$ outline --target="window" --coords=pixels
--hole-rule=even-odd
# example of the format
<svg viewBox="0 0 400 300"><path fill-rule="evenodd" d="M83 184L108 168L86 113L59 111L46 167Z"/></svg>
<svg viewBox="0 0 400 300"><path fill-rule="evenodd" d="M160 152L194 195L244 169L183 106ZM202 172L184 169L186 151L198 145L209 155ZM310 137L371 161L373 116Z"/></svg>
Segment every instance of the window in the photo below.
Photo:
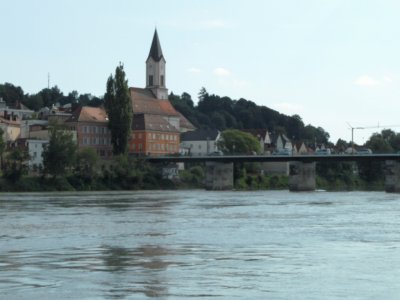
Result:
<svg viewBox="0 0 400 300"><path fill-rule="evenodd" d="M153 86L153 76L151 75L149 75L149 86Z"/></svg>
<svg viewBox="0 0 400 300"><path fill-rule="evenodd" d="M161 78L160 82L161 80L161 86L164 86L164 75L161 75L160 80Z"/></svg>

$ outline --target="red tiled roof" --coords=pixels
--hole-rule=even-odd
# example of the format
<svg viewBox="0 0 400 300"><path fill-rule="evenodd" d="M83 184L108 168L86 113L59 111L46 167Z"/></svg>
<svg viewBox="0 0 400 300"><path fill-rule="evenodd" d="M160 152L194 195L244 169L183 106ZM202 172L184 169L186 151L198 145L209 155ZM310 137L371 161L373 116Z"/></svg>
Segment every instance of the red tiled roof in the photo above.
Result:
<svg viewBox="0 0 400 300"><path fill-rule="evenodd" d="M108 118L104 108L100 107L93 107L83 106L74 111L72 115L68 120L68 122L91 122L102 123L106 123L108 122Z"/></svg>
<svg viewBox="0 0 400 300"><path fill-rule="evenodd" d="M179 117L179 114L172 105L169 100L165 100L157 99L151 91L151 90L139 88L130 88L130 92L131 96L133 110L134 114L141 114L139 113L158 115L175 116Z"/></svg>

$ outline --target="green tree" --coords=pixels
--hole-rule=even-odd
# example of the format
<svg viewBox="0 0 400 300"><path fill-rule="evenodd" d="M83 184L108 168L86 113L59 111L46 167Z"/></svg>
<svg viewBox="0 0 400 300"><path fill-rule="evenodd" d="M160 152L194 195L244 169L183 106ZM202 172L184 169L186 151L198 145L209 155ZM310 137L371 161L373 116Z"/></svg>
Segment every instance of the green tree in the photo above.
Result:
<svg viewBox="0 0 400 300"><path fill-rule="evenodd" d="M64 97L63 94L57 86L55 86L51 88L52 89L46 88L41 90L41 91L37 94L41 96L43 103L43 105L50 108L53 105L60 101Z"/></svg>
<svg viewBox="0 0 400 300"><path fill-rule="evenodd" d="M110 75L107 81L107 89L104 98L105 102L105 106L109 119L108 125L111 132L111 140L113 147L113 152L115 155L124 154L127 152L128 142L130 136L133 116L132 105L129 93L128 84L125 78L125 74L122 63L115 69L115 76Z"/></svg>
<svg viewBox="0 0 400 300"><path fill-rule="evenodd" d="M40 93L36 94L30 95L25 95L23 103L29 108L35 111L39 111L43 106L43 101L42 97Z"/></svg>
<svg viewBox="0 0 400 300"><path fill-rule="evenodd" d="M8 83L3 83L5 84L0 84L0 99L1 97L3 101L5 101L8 106L14 106L23 100L24 96L24 93L21 87L17 86L12 85L14 84Z"/></svg>
<svg viewBox="0 0 400 300"><path fill-rule="evenodd" d="M252 135L248 133L243 132L239 130L231 129L233 130L226 130L221 133L221 139L218 143L218 147L225 153L235 154L245 154L260 153L260 144L258 140Z"/></svg>
<svg viewBox="0 0 400 300"><path fill-rule="evenodd" d="M77 176L88 182L90 182L96 178L97 172L96 174L97 169L96 169L99 158L97 153L95 149L91 148L84 148L79 150L76 157L76 161L75 172Z"/></svg>
<svg viewBox="0 0 400 300"><path fill-rule="evenodd" d="M63 130L57 125L53 125L50 130L50 137L49 142L46 146L42 155L43 157L44 175L49 174L55 178L60 175L65 175L68 168L72 166L75 160L77 149L76 143L73 140L72 133Z"/></svg>
<svg viewBox="0 0 400 300"><path fill-rule="evenodd" d="M14 148L8 155L5 162L3 172L3 177L4 177L9 180L14 182L19 180L23 174L27 173L27 162L29 158L27 151L24 151L18 148Z"/></svg>

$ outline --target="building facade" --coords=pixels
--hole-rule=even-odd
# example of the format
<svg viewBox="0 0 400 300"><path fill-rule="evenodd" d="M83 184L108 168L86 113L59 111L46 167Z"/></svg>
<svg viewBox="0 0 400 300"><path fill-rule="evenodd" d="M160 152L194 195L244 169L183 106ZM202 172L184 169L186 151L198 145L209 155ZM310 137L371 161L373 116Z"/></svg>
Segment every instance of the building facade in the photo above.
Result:
<svg viewBox="0 0 400 300"><path fill-rule="evenodd" d="M65 123L69 128L71 130L76 132L76 136L77 144L79 149L89 147L95 149L98 155L102 158L108 158L112 156L111 132L108 128L108 117L103 107L89 107L85 106L79 108L73 112L71 117Z"/></svg>
<svg viewBox="0 0 400 300"><path fill-rule="evenodd" d="M157 32L155 30L150 50L146 63L146 88L130 87L130 94L133 112L132 133L129 143L129 153L136 155L150 155L155 156L179 153L180 133L186 131L194 129L194 126L182 115L174 108L168 99L168 90L166 87L166 62L162 52Z"/></svg>

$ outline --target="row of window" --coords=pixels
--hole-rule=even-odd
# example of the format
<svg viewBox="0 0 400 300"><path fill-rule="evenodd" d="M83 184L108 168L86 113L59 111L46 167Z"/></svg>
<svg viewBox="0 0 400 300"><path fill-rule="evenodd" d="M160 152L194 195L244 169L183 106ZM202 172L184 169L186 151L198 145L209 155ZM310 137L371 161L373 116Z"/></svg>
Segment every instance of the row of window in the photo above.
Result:
<svg viewBox="0 0 400 300"><path fill-rule="evenodd" d="M82 129L83 133L101 134L107 134L109 133L109 129L107 127L103 126L83 126Z"/></svg>
<svg viewBox="0 0 400 300"><path fill-rule="evenodd" d="M111 145L111 138L109 138L103 137L105 138L99 137L93 137L91 138L87 137L83 137L83 145Z"/></svg>
<svg viewBox="0 0 400 300"><path fill-rule="evenodd" d="M169 134L168 134L149 133L148 134L148 139L151 140L159 140L174 141L178 141L178 139L177 135ZM138 134L133 133L132 135L132 139L137 139L135 138L141 139L143 138L143 134L141 133L136 133Z"/></svg>
<svg viewBox="0 0 400 300"><path fill-rule="evenodd" d="M148 151L163 151L176 152L179 150L177 145L169 144L160 144L154 143L156 144L149 144L149 148ZM138 147L136 147L136 144L132 144L131 150L134 151L138 150L139 152L143 150L143 146L140 142L138 145Z"/></svg>

